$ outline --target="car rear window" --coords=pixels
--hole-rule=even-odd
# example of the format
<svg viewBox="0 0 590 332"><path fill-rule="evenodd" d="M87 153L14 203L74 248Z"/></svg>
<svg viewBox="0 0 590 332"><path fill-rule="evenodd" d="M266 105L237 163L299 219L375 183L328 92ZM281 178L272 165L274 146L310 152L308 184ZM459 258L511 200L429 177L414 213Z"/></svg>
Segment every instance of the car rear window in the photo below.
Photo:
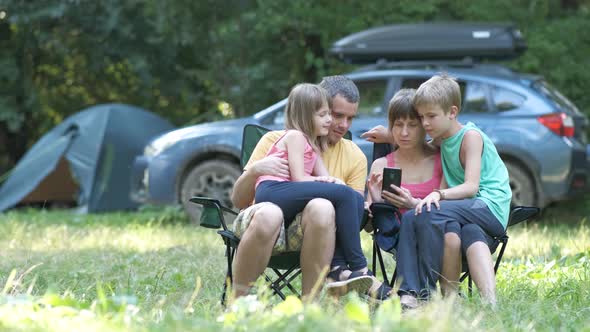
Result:
<svg viewBox="0 0 590 332"><path fill-rule="evenodd" d="M463 101L462 111L472 113L485 113L489 111L487 99L487 94L486 85L482 83L476 82L469 82L466 86L466 88L462 89ZM461 87L461 82L459 82L459 83Z"/></svg>
<svg viewBox="0 0 590 332"><path fill-rule="evenodd" d="M515 109L519 107L523 104L526 99L525 97L519 94L509 90L499 87L492 87L492 99L494 103L495 108L500 112L507 111Z"/></svg>
<svg viewBox="0 0 590 332"><path fill-rule="evenodd" d="M566 97L544 80L538 80L532 84L533 89L534 89L550 100L559 108L565 111L571 111L579 114L579 111L575 105L570 101Z"/></svg>
<svg viewBox="0 0 590 332"><path fill-rule="evenodd" d="M377 79L375 80L364 80L355 82L359 90L360 98L358 113L361 116L381 116L387 112L383 109L385 92L387 87L387 80L383 79Z"/></svg>

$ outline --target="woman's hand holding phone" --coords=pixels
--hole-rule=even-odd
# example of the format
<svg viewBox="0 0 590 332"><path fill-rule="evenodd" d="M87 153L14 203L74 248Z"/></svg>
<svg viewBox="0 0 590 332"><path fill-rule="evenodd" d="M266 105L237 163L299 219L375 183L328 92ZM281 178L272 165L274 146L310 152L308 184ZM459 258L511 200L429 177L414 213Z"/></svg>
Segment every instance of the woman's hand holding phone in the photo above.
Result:
<svg viewBox="0 0 590 332"><path fill-rule="evenodd" d="M413 197L408 189L401 187L396 186L391 184L392 191L382 191L382 196L386 201L395 206L399 208L408 209L412 209L418 204L419 200Z"/></svg>

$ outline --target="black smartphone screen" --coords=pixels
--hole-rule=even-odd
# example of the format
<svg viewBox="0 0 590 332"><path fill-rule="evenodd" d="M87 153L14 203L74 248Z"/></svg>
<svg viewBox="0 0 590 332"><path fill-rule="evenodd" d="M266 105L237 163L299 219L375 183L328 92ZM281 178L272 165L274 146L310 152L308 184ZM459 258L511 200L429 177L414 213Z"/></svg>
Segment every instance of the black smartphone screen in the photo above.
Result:
<svg viewBox="0 0 590 332"><path fill-rule="evenodd" d="M401 169L399 168L395 168L385 167L383 171L383 175L382 190L386 190L390 192L395 193L391 188L390 185L393 184L399 187L400 187L401 183Z"/></svg>

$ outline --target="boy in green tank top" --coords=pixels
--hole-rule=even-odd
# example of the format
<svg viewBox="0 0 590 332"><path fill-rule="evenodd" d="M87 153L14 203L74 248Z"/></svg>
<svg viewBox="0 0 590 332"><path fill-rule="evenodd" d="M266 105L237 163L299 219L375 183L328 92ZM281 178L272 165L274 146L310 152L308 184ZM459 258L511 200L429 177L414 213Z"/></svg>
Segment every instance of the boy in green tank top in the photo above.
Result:
<svg viewBox="0 0 590 332"><path fill-rule="evenodd" d="M449 188L442 190L435 190L420 202L413 213L405 213L399 238L403 238L398 249L398 271L402 280L399 291L402 304L411 307L415 306L417 296L428 296L429 292L436 287L436 282L441 274L441 264L444 253L444 233L453 233L460 238L462 251L466 256L470 271L483 299L495 306L495 278L490 248L493 238L503 234L507 226L511 199L508 172L494 145L488 137L472 123L462 124L457 120L461 104L461 94L459 84L452 78L444 74L434 76L419 87L414 100L414 105L420 116L424 128L431 138L440 143L444 179ZM460 272L460 262L456 268L457 277ZM462 261L457 256L457 262Z"/></svg>

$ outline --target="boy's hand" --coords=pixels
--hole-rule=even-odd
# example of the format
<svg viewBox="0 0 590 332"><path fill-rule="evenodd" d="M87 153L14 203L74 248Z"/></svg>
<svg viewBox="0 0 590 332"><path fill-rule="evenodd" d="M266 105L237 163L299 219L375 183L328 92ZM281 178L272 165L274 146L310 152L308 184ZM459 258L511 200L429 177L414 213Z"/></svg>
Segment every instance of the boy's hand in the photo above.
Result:
<svg viewBox="0 0 590 332"><path fill-rule="evenodd" d="M361 133L361 138L365 138L367 141L375 143L389 143L393 142L393 139L386 127L379 125L377 126L362 134Z"/></svg>
<svg viewBox="0 0 590 332"><path fill-rule="evenodd" d="M440 202L441 197L439 192L432 192L419 202L415 209L415 215L421 214L422 210L422 206L426 205L426 211L430 212L431 210L431 204L433 204L438 208L436 209L440 210L440 205L439 200Z"/></svg>

